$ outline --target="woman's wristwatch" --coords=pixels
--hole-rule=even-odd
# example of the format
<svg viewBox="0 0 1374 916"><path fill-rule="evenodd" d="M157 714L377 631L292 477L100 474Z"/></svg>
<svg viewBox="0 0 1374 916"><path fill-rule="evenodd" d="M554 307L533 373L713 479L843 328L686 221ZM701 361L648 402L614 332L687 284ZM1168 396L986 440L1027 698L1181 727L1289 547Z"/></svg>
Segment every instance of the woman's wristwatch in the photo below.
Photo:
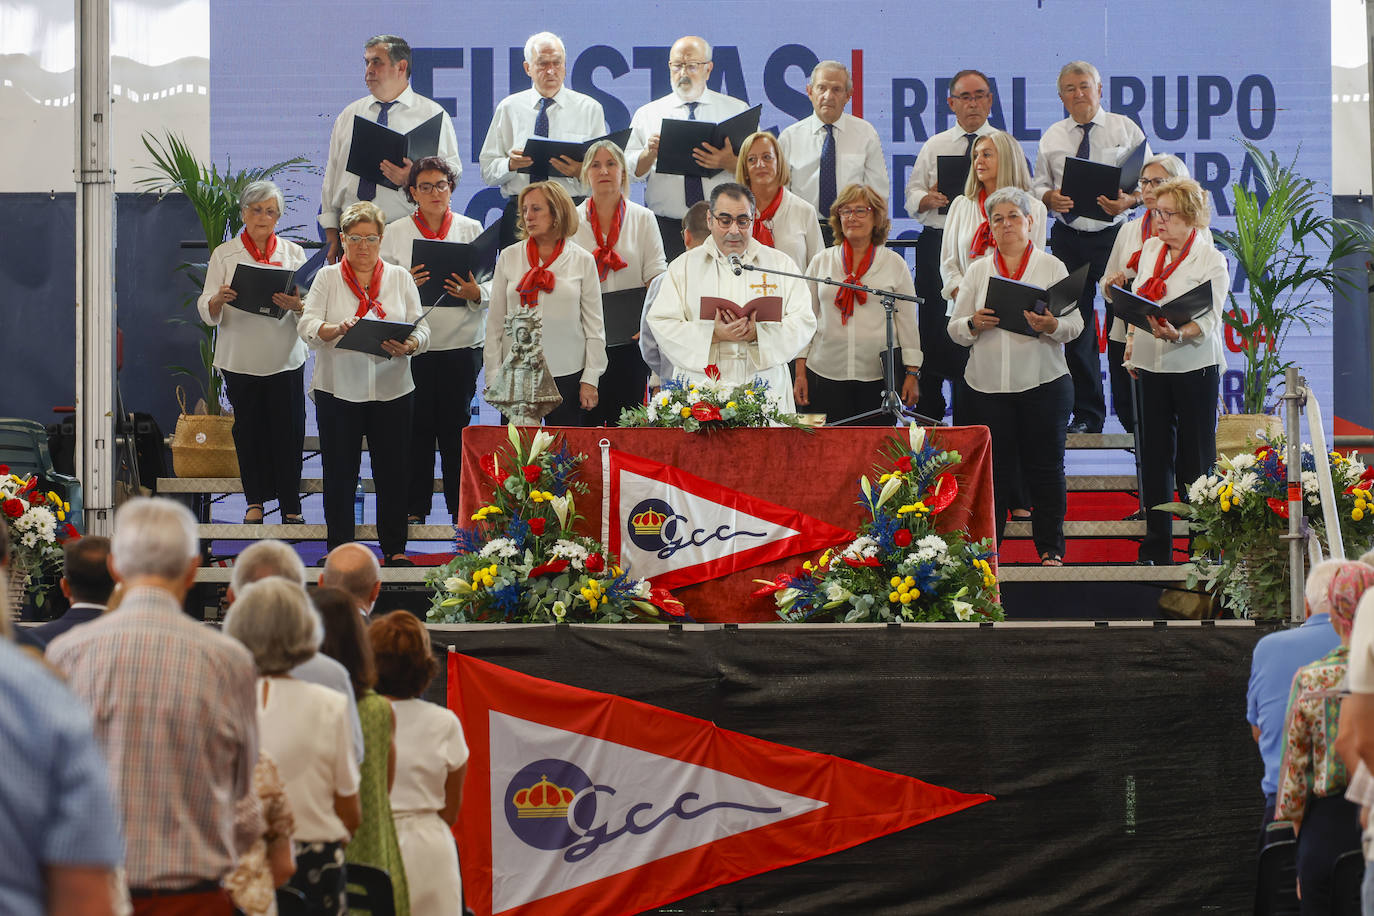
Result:
<svg viewBox="0 0 1374 916"><path fill-rule="evenodd" d="M967 326L970 333L975 334L977 333L977 329L975 325L974 320L972 316L967 319Z"/></svg>

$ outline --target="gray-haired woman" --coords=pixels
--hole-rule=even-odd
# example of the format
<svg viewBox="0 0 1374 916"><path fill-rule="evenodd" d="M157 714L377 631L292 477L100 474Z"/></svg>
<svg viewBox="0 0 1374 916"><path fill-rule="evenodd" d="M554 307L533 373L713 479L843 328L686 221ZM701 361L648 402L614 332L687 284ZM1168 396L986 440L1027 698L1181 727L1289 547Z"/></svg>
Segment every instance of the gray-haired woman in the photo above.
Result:
<svg viewBox="0 0 1374 916"><path fill-rule="evenodd" d="M302 523L300 485L304 431L304 365L307 351L295 328L303 303L298 289L273 294L272 304L283 311L276 317L230 306L238 297L230 285L239 264L297 269L307 260L301 246L277 236L274 231L285 207L281 190L271 181L256 181L245 187L240 200L244 228L240 235L217 246L209 258L204 289L197 303L201 320L216 327L214 365L223 375L235 418L233 432L247 508L243 522L261 525L266 501L275 497L285 523Z"/></svg>
<svg viewBox="0 0 1374 916"><path fill-rule="evenodd" d="M260 748L272 756L285 782L286 795L294 815L296 870L290 884L305 893L312 913L344 913L344 847L361 822L359 776L345 694L293 678L289 671L315 654L323 638L322 622L301 585L273 576L248 585L233 603L223 625L226 633L242 642L252 653L260 675L256 689Z"/></svg>

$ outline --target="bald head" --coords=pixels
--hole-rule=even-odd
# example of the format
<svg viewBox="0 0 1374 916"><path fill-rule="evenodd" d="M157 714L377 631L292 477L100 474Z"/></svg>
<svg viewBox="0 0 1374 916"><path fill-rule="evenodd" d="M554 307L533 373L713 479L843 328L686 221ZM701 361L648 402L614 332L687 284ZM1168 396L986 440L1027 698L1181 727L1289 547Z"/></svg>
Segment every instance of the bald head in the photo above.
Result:
<svg viewBox="0 0 1374 916"><path fill-rule="evenodd" d="M677 40L670 49L669 60L670 76L675 94L684 101L693 101L701 98L707 86L707 81L712 69L711 58L712 54L711 45L698 36L686 36Z"/></svg>
<svg viewBox="0 0 1374 916"><path fill-rule="evenodd" d="M362 609L368 609L375 601L380 589L380 575L378 562L371 550L357 543L349 543L337 547L329 553L319 579L319 586L341 589L351 595Z"/></svg>

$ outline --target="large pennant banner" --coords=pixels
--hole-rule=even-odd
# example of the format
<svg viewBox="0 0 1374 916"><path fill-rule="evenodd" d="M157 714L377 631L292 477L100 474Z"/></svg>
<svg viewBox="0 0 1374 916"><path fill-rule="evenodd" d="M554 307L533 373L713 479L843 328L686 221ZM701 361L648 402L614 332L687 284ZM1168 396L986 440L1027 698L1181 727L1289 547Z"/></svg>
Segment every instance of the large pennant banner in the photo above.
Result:
<svg viewBox="0 0 1374 916"><path fill-rule="evenodd" d="M619 697L534 678L451 651L448 666L448 704L461 718L471 752L458 835L466 900L479 916L552 916L639 913L728 882L835 852L993 799L987 794L966 794L824 754L805 751L718 728L711 722Z"/></svg>
<svg viewBox="0 0 1374 916"><path fill-rule="evenodd" d="M704 479L673 466L610 448L606 462L609 478L603 514L603 537L611 550L637 577L650 578L656 587L675 588L708 580L777 560L851 541L855 534L791 508L781 506Z"/></svg>

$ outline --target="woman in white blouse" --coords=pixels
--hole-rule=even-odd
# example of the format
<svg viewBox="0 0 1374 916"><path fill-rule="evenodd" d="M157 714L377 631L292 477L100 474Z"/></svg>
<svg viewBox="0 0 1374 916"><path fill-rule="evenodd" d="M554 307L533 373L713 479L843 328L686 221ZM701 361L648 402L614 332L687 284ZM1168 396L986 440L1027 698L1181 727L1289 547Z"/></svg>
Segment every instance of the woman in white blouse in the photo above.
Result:
<svg viewBox="0 0 1374 916"><path fill-rule="evenodd" d="M1032 245L1035 199L1021 188L1007 187L991 193L985 203L995 247L990 255L974 261L964 274L948 329L952 341L971 348L965 376L970 423L988 426L993 440L994 496L998 542L1003 538L1009 497L1018 472L1024 477L1031 503L1033 539L1043 565L1060 567L1064 553L1063 522L1066 506L1064 459L1066 430L1074 393L1062 347L1082 330L1082 319L1076 310L1063 317L1027 311L1022 314L1038 336L1032 337L999 328L999 317L985 304L990 278L995 275L1045 288L1068 276L1063 263Z"/></svg>
<svg viewBox="0 0 1374 916"><path fill-rule="evenodd" d="M594 255L602 294L643 287L666 270L664 246L653 211L628 200L629 176L622 150L613 141L601 140L591 146L583 160L582 181L590 195L578 208L579 224L573 241ZM650 371L635 342L607 348L608 366L599 383L599 400L591 418L591 425L603 426L617 425L622 409L643 405Z"/></svg>
<svg viewBox="0 0 1374 916"><path fill-rule="evenodd" d="M522 241L501 251L493 279L484 357L485 376L489 385L512 347L506 318L524 308L538 309L542 324L542 350L563 402L543 418L548 425L586 426L584 411L592 411L599 401L597 384L607 365L599 276L593 255L571 240L579 226L579 215L566 191L554 181L527 185L519 194L518 235Z"/></svg>
<svg viewBox="0 0 1374 916"><path fill-rule="evenodd" d="M407 493L407 516L410 523L422 523L431 510L433 495L434 453L438 448L446 510L457 521L463 429L469 424L481 357L490 284L478 284L472 274L465 278L452 274L443 280L444 296L426 318L430 333L426 352L411 359L411 374L415 386ZM382 259L409 270L418 287L430 278L425 264L412 264L413 241L423 239L460 243L470 242L483 232L479 222L449 209L457 178L450 165L441 157L425 157L413 164L405 189L407 199L418 205L417 212L388 224L381 248Z"/></svg>
<svg viewBox="0 0 1374 916"><path fill-rule="evenodd" d="M777 139L770 133L762 131L750 135L742 144L736 167L736 179L753 193L757 211L753 224L753 237L762 244L786 253L800 270L825 248L816 211L811 204L787 189L790 173Z"/></svg>
<svg viewBox="0 0 1374 916"><path fill-rule="evenodd" d="M284 524L302 524L300 486L305 419L304 406L304 366L307 350L295 331L303 303L298 290L273 294L272 303L283 311L279 318L231 307L238 294L230 285L238 264L297 269L307 260L301 247L274 234L285 204L281 190L271 181L255 181L245 188L240 199L244 228L238 237L218 245L209 258L204 289L196 304L202 321L217 328L213 366L224 376L227 396L234 410L233 434L247 508L244 517L245 524L263 524L264 503L275 496Z"/></svg>
<svg viewBox="0 0 1374 916"><path fill-rule="evenodd" d="M237 596L224 621L224 632L243 643L253 656L260 676L256 686L259 745L276 762L295 821L294 835L296 870L289 884L305 893L311 913L345 913L344 848L361 821L358 769L346 696L338 691L291 677L291 670L314 655L323 638L323 626L302 585L279 577L270 577L248 585Z"/></svg>
<svg viewBox="0 0 1374 916"><path fill-rule="evenodd" d="M1155 236L1143 244L1136 269L1124 271L1135 278L1134 293L1162 305L1210 280L1212 309L1180 326L1150 318L1150 334L1131 326L1127 333L1125 364L1140 386L1139 436L1141 444L1141 472L1147 531L1137 556L1142 563L1161 564L1173 562L1171 514L1149 508L1174 500L1175 483L1181 483L1179 498L1186 499L1186 487L1215 463L1216 414L1221 372L1225 362L1223 343L1223 304L1230 284L1227 261L1213 245L1206 229L1211 214L1205 190L1191 178L1172 178L1155 187Z"/></svg>
<svg viewBox="0 0 1374 916"><path fill-rule="evenodd" d="M876 296L813 282L809 284L817 320L816 334L795 361L794 400L834 422L881 406L884 383L882 355L886 347L886 312ZM807 274L914 296L913 278L904 258L885 246L890 223L886 199L870 187L851 183L838 194L830 212L831 230L840 243L815 255L806 270ZM903 403L912 407L919 397L917 378L922 356L914 302L898 301L893 315L903 374L899 378Z"/></svg>
<svg viewBox="0 0 1374 916"><path fill-rule="evenodd" d="M428 324L422 319L418 292L409 271L386 265L379 256L385 221L381 210L370 202L361 201L349 206L339 218L345 257L319 271L306 298L298 329L301 338L316 352L312 383L321 442L325 515L329 549L354 540L353 498L360 467L362 439L367 437L377 498L377 531L385 565L411 566L404 553L406 538L406 493L414 383L411 374L409 357L425 350L429 336ZM414 324L407 338L382 342L386 357L338 347L339 339L364 318Z"/></svg>
<svg viewBox="0 0 1374 916"><path fill-rule="evenodd" d="M404 610L392 612L373 622L368 630L377 671L377 690L391 701L394 714L395 778L389 796L399 844L409 886L412 916L449 916L460 911L461 879L452 829L460 813L469 752L460 721L450 709L419 699L438 670L427 632L417 617Z"/></svg>

